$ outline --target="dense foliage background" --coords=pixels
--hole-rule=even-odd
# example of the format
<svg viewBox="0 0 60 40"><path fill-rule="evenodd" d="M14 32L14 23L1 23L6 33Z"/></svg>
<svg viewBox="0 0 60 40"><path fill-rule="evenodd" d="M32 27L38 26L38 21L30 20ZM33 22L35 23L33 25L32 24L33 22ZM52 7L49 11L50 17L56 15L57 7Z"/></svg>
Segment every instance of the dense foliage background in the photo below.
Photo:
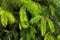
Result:
<svg viewBox="0 0 60 40"><path fill-rule="evenodd" d="M60 0L0 0L0 40L60 40Z"/></svg>

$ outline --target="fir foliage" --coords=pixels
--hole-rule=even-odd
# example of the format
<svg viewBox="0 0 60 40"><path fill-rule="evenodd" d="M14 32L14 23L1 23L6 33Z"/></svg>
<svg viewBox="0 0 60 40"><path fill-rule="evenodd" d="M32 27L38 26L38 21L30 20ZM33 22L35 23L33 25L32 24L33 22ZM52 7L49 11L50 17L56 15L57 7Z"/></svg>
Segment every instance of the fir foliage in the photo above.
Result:
<svg viewBox="0 0 60 40"><path fill-rule="evenodd" d="M0 40L60 40L60 0L0 0Z"/></svg>

